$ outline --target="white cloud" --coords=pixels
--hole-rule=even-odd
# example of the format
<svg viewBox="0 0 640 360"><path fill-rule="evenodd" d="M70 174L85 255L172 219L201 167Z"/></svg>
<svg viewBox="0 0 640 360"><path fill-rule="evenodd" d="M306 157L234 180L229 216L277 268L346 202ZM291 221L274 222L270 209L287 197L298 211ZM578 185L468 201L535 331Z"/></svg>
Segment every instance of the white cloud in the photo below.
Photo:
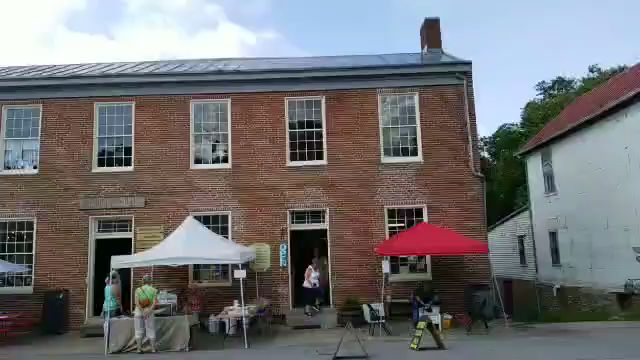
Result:
<svg viewBox="0 0 640 360"><path fill-rule="evenodd" d="M120 6L111 18L86 11L93 0L22 0L18 1L2 1L0 8L3 19L0 23L0 41L3 45L3 53L0 57L0 65L44 64L189 58L291 55L302 55L302 51L289 44L283 36L273 29L252 29L232 21L220 4L206 0L108 0L111 6ZM101 31L97 33L86 29L77 29L69 25L77 16L92 16L96 18L83 23L99 22Z"/></svg>

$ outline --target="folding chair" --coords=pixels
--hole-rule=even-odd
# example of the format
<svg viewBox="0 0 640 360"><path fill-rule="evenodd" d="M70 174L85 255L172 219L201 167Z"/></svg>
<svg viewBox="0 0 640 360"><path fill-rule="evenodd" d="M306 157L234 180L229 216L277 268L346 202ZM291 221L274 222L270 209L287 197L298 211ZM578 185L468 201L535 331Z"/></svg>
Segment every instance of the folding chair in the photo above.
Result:
<svg viewBox="0 0 640 360"><path fill-rule="evenodd" d="M390 329L386 326L386 322L384 310L384 305L380 303L374 303L372 304L362 304L363 312L365 319L369 325L369 334L374 336L376 326L383 330L387 335L391 335Z"/></svg>

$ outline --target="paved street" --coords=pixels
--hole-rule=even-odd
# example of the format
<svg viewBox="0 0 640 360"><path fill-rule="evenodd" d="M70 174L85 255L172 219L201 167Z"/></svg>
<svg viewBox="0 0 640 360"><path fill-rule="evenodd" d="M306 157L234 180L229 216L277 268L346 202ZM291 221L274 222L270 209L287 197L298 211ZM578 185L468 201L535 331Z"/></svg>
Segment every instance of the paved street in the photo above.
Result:
<svg viewBox="0 0 640 360"><path fill-rule="evenodd" d="M408 349L408 338L401 336L373 338L363 335L366 348L372 359L427 359L431 360L448 359L486 359L503 360L520 359L524 360L535 359L625 360L640 359L640 323L596 323L550 324L531 326L516 326L508 329L496 324L489 335L480 332L474 335L467 336L458 331L449 332L444 338L449 350L441 351L414 352ZM265 360L330 359L341 332L337 330L300 330L292 332L284 332L267 341L256 341L251 349L243 350L237 340L231 341L225 350L203 350L186 353L169 353L137 355L114 355L115 358L158 359L254 359ZM11 359L94 359L105 358L100 352L101 339L80 339L74 333L62 337L41 339L28 343L0 347L0 357ZM423 345L432 345L431 339L425 338Z"/></svg>

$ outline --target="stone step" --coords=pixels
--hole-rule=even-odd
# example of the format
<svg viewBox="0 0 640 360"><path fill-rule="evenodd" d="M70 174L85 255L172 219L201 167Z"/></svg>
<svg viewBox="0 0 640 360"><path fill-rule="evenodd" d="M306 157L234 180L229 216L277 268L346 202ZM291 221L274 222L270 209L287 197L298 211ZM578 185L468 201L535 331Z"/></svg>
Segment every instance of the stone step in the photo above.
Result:
<svg viewBox="0 0 640 360"><path fill-rule="evenodd" d="M322 308L319 313L314 313L314 316L309 317L304 314L304 308L296 308L286 313L286 322L288 326L294 329L308 329L319 328L328 329L337 327L337 313L335 309L331 308Z"/></svg>
<svg viewBox="0 0 640 360"><path fill-rule="evenodd" d="M92 317L87 319L85 323L80 327L80 333L82 337L104 337L103 319L100 317Z"/></svg>

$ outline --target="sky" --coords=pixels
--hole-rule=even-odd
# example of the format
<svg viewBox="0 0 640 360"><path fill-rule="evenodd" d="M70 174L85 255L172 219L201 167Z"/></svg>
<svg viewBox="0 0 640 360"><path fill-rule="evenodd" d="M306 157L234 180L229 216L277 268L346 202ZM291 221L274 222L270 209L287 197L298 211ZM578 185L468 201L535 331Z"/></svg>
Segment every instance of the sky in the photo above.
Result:
<svg viewBox="0 0 640 360"><path fill-rule="evenodd" d="M215 57L300 56L420 52L419 28L424 17L440 16L444 51L472 61L478 128L481 135L490 135L501 123L518 121L522 106L535 95L534 83L560 75L580 76L591 63L606 66L640 63L640 46L638 20L640 1L630 0L547 0L525 1L492 0L478 1L452 0L326 0L318 1L287 0L0 0L0 43L4 45L0 58L0 65L18 65Z"/></svg>

